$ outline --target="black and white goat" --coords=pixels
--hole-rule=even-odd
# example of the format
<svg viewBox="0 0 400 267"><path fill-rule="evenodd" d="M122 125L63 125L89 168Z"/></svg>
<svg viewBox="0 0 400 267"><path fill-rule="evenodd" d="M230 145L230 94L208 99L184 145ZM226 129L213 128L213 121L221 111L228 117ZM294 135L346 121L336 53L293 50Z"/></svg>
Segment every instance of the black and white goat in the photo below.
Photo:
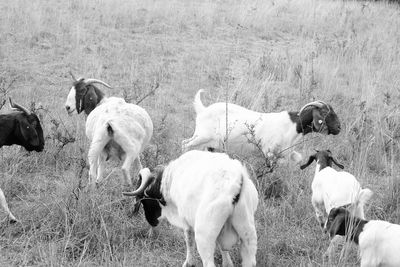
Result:
<svg viewBox="0 0 400 267"><path fill-rule="evenodd" d="M37 115L31 112L26 108L14 102L9 97L10 106L14 111L10 113L0 114L0 147L4 146L19 145L23 147L28 151L34 151L41 152L44 148L44 143L43 131ZM3 192L0 188L0 203L2 207L8 215L11 222L16 222L16 219L9 209Z"/></svg>
<svg viewBox="0 0 400 267"><path fill-rule="evenodd" d="M392 267L396 267L400 266L400 225L390 223L386 221L376 220L366 220L353 215L347 210L342 207L331 209L325 228L329 233L331 238L337 235L345 236L358 245L361 259L361 267L376 267L381 266Z"/></svg>
<svg viewBox="0 0 400 267"><path fill-rule="evenodd" d="M83 111L87 114L86 127L86 135L91 140L91 144L88 154L90 169L89 177L93 185L95 178L97 183L99 183L103 174L105 161L112 157L125 160L122 166L126 187L132 187L132 182L130 172L130 167L133 163L137 166L137 170L141 170L141 165L139 155L150 141L153 131L153 126L151 118L144 109L136 105L130 103L126 103L123 98L115 97L107 97L93 84L97 83L112 88L104 82L96 79L86 79L82 78L76 79L72 76L74 80L73 85L68 95L65 107L69 115L73 114L75 111L79 114Z"/></svg>
<svg viewBox="0 0 400 267"><path fill-rule="evenodd" d="M310 156L308 162L299 168L303 169L310 165L313 161L317 161L314 178L311 185L312 191L311 201L315 211L317 219L321 226L323 227L330 212L333 208L342 207L347 207L355 215L363 219L365 218L364 209L364 205L370 199L373 194L369 188L362 189L360 184L354 176L348 172L342 171L339 172L332 168L332 163L336 164L339 168L343 169L344 168L332 155L331 150L325 150L323 151L318 151L314 154ZM339 243L344 241L339 237L332 240L325 254L328 258L330 264L331 263L336 249Z"/></svg>
<svg viewBox="0 0 400 267"><path fill-rule="evenodd" d="M182 148L184 152L191 149L202 149L206 148L223 149L224 142L227 142L231 151L241 155L245 152L251 152L260 148L264 155L270 157L281 157L280 152L294 145L302 136L312 132L337 135L340 131L340 123L336 114L331 106L321 101L314 101L303 106L299 112L292 112L284 111L277 113L261 113L250 110L234 104L219 103L215 103L207 107L202 104L200 96L203 91L201 88L195 96L194 105L196 113L196 126L194 134L191 138L187 139L182 142ZM301 155L296 152L291 152L291 158L297 162L301 161ZM226 123L228 118L228 132ZM226 110L228 110L228 116L226 116Z"/></svg>
<svg viewBox="0 0 400 267"><path fill-rule="evenodd" d="M227 154L193 150L185 153L175 160L169 163L165 168L159 167L152 171L147 168L140 170L141 184L136 191L124 194L128 196L136 196L143 199L142 201L147 221L153 226L157 226L160 216L167 218L169 222L184 230L187 252L186 260L183 266L194 266L194 250L196 245L204 266L209 267L214 266L214 252L217 244L221 251L223 260L223 266L233 266L228 250L239 241L241 245L242 266L256 266L257 235L255 227L254 216L258 203L258 193L248 174L247 169L237 160L232 160Z"/></svg>
<svg viewBox="0 0 400 267"><path fill-rule="evenodd" d="M325 150L319 151L310 156L308 162L300 167L302 170L309 166L312 162L316 161L316 168L314 178L311 186L312 192L312 196L311 200L318 220L321 226L323 226L330 211L333 208L344 206L351 206L354 210L354 214L359 217L365 218L364 211L364 205L371 197L373 193L369 188L362 189L360 184L354 176L348 172L342 171L339 172L332 168L332 163L336 164L339 168L343 169L345 167L337 161L333 156L330 150Z"/></svg>

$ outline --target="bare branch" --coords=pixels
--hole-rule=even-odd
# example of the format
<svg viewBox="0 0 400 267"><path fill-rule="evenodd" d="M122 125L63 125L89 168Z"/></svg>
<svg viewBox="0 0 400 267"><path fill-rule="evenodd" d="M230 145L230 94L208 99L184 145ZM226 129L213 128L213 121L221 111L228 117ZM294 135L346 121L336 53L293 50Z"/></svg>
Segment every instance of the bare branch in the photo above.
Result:
<svg viewBox="0 0 400 267"><path fill-rule="evenodd" d="M152 88L149 92L136 102L137 106L139 104L148 97L154 95L156 91L159 87L159 83L160 82L156 81Z"/></svg>
<svg viewBox="0 0 400 267"><path fill-rule="evenodd" d="M12 89L12 87L16 80L17 80L17 76L11 77L9 79L5 78L5 73L4 73L0 75L0 110L5 104L9 93Z"/></svg>
<svg viewBox="0 0 400 267"><path fill-rule="evenodd" d="M256 139L255 134L255 126L256 125L252 124L245 123L246 126L249 134L244 135L249 143L254 145L259 151L264 158L264 162L260 167L256 169L256 172L257 178L262 178L265 174L273 172L277 165L277 161L278 159L281 155L280 153L276 154L277 153L273 153L273 157L269 157L266 155L264 153L260 139Z"/></svg>

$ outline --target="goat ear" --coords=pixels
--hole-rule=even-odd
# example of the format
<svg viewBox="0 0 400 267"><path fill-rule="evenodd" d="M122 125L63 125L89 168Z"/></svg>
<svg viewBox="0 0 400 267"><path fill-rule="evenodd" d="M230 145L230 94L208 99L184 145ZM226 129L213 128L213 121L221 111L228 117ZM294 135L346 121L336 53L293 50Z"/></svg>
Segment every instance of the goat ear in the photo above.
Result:
<svg viewBox="0 0 400 267"><path fill-rule="evenodd" d="M300 166L301 171L302 170L309 166L316 158L315 155L311 155L309 158L307 163Z"/></svg>
<svg viewBox="0 0 400 267"><path fill-rule="evenodd" d="M96 94L93 86L87 86L89 87L88 91L84 97L83 102L83 109L84 109L86 114L90 114L89 113L94 110L98 103L98 98L97 94Z"/></svg>
<svg viewBox="0 0 400 267"><path fill-rule="evenodd" d="M76 101L76 109L78 114L80 114L85 108L84 101L84 97L87 91L87 88L85 87L78 87L80 88L75 87L76 97L75 95Z"/></svg>
<svg viewBox="0 0 400 267"><path fill-rule="evenodd" d="M333 163L335 163L335 165L342 169L344 169L344 166L337 161L332 155L331 157L330 157Z"/></svg>
<svg viewBox="0 0 400 267"><path fill-rule="evenodd" d="M320 108L316 107L314 107L312 112L313 118L313 124L316 131L319 132L323 133L328 130L324 123L324 118L321 113Z"/></svg>

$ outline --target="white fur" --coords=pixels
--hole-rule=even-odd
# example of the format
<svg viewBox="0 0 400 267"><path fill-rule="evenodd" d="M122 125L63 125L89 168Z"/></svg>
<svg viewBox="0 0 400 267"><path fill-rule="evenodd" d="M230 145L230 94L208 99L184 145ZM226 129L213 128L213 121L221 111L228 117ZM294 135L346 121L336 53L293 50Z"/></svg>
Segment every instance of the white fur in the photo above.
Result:
<svg viewBox="0 0 400 267"><path fill-rule="evenodd" d="M361 259L361 266L364 267L381 266L392 267L396 267L400 266L400 225L378 220L372 220L365 224L363 230L359 236L359 248Z"/></svg>
<svg viewBox="0 0 400 267"><path fill-rule="evenodd" d="M353 215L363 219L365 218L364 209L364 205L371 197L373 193L370 189L362 189L359 183L355 177L349 173L344 171L337 171L331 167L328 166L320 170L320 165L317 159L317 164L314 178L311 186L312 188L312 196L311 201L315 211L317 219L321 226L326 224L327 217L331 210L331 209L346 205L351 204L350 208ZM337 236L332 239L328 248L325 254L328 258L329 264L331 265L335 254L335 250L339 244L345 240L341 237Z"/></svg>
<svg viewBox="0 0 400 267"><path fill-rule="evenodd" d="M296 132L296 123L292 122L288 112L284 111L277 113L261 113L250 110L234 104L228 104L228 138L226 138L226 103L215 103L205 108L201 101L200 96L202 89L196 93L194 104L197 115L196 120L196 128L193 136L183 141L182 146L183 151L194 149L202 149L209 147L223 149L223 145L227 139L229 150L241 154L244 152L252 152L259 149L255 145L248 142L251 140L256 142L260 141L261 150L265 156L272 155L279 156L278 153L285 149L290 147L299 140L302 135ZM301 161L301 155L297 153L292 158L297 161ZM250 135L249 128L254 127L254 135Z"/></svg>
<svg viewBox="0 0 400 267"><path fill-rule="evenodd" d="M153 125L150 117L144 109L136 105L130 103L126 103L124 99L116 97L104 97L92 112L89 113L86 122L86 135L91 141L90 148L88 154L90 169L89 176L92 184L100 182L103 175L105 161L107 154L103 148L110 143L110 155L108 156L122 156L124 161L122 168L126 186L132 186L130 171L130 167L134 162L138 171L142 168L139 157L139 153L142 152L151 139L153 131ZM73 86L68 94L65 106L70 116L76 111L76 88ZM107 126L111 126L113 133L111 137L107 130ZM120 155L118 149L118 144L122 149L124 154Z"/></svg>
<svg viewBox="0 0 400 267"><path fill-rule="evenodd" d="M65 105L66 108L69 115L72 115L75 111L76 113L76 91L74 86L72 86L67 97L67 99Z"/></svg>
<svg viewBox="0 0 400 267"><path fill-rule="evenodd" d="M130 167L132 163L136 163L138 171L141 169L139 155L144 149L149 142L151 138L153 130L153 125L150 117L144 109L136 105L130 103L126 103L123 98L113 97L103 99L95 109L88 115L86 123L86 135L91 141L91 143L88 155L90 167L90 175L92 180L95 176L98 183L102 176L106 155L103 150L106 144L113 141L119 145L125 153L123 157L124 162L122 166L126 185L131 186L132 184L130 172ZM109 124L114 132L112 136L108 135L107 128Z"/></svg>
<svg viewBox="0 0 400 267"><path fill-rule="evenodd" d="M356 178L350 173L343 171L337 171L331 167L326 167L321 170L317 160L317 164L314 178L311 186L312 188L312 204L315 210L318 221L322 224L325 222L329 213L332 208L338 207L349 204L353 204L354 211L354 215L363 219L365 218L363 205L369 200L372 195L372 191L369 189L362 189Z"/></svg>
<svg viewBox="0 0 400 267"><path fill-rule="evenodd" d="M228 252L240 239L241 245L242 266L256 266L256 259L257 239L254 219L254 215L258 204L258 193L248 174L246 168L237 160L230 159L226 154L192 150L186 153L170 163L164 170L161 186L161 191L166 202L166 206L162 206L162 217L166 217L170 223L184 230L187 249L187 257L183 266L189 266L194 265L194 244L193 239L195 239L200 256L205 267L214 266L214 252L217 244L221 251L224 261L223 266L233 266ZM233 205L233 201L240 191L239 201Z"/></svg>
<svg viewBox="0 0 400 267"><path fill-rule="evenodd" d="M3 191L0 188L0 204L3 209L8 215L9 218L11 222L13 222L17 221L16 219L9 209L8 205L5 198Z"/></svg>

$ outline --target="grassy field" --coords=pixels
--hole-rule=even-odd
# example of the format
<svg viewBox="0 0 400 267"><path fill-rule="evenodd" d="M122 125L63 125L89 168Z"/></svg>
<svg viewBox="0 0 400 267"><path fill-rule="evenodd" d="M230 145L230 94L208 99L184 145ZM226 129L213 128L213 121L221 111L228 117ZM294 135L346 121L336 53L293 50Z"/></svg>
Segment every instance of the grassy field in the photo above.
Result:
<svg viewBox="0 0 400 267"><path fill-rule="evenodd" d="M296 149L306 156L315 149L331 149L347 170L357 176L364 187L369 187L375 193L366 216L400 223L400 111L400 10L397 5L348 1L304 0L291 1L283 0L223 0L219 1L179 0L67 0L1 0L0 5L0 96L10 95L20 103L35 108L40 116L46 137L45 152L29 154L18 147L3 147L0 151L0 184L14 214L22 223L9 226L5 220L0 224L0 264L26 266L180 266L185 258L183 234L166 222L162 223L156 238L146 238L148 227L142 214L131 216L132 205L121 196L122 174L116 162L108 164L108 180L95 192L85 194L80 190L87 182L86 153L89 145L84 133L84 115L68 117L63 105L71 85L70 69L76 76L101 79L112 85L114 89L104 89L105 94L121 96L134 103L148 93L156 82L160 84L159 90L139 104L150 113L155 126L154 137L143 158L146 166L163 163L180 155L180 142L193 134L195 113L191 103L198 88L206 89L203 100L207 104L224 100L227 90L230 101L258 111L297 110L310 100L319 99L331 103L341 120L343 130L339 136L307 135ZM310 200L314 167L302 171L292 163L282 162L274 172L255 181L261 198L256 217L259 244L257 256L258 266L321 266L330 239L318 228ZM354 250L344 250L337 265L344 266L355 265L358 261ZM278 179L284 189L279 198L264 198L264 193ZM235 264L241 263L237 248L233 253ZM220 255L216 254L217 263L221 263Z"/></svg>

